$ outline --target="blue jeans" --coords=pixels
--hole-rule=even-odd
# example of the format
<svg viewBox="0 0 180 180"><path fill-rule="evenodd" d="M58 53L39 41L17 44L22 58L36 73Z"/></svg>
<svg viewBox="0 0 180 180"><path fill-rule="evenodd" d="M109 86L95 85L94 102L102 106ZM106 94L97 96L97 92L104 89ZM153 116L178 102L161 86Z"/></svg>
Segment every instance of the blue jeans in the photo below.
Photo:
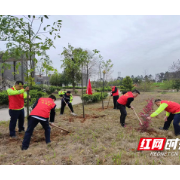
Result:
<svg viewBox="0 0 180 180"><path fill-rule="evenodd" d="M31 137L35 127L36 127L38 123L41 123L42 127L45 129L45 133L46 143L52 142L50 140L50 135L51 127L50 129L48 120L46 121L39 120L30 116L28 122L28 127L26 132L25 133L25 134L22 145L23 148L28 148L30 143Z"/></svg>
<svg viewBox="0 0 180 180"><path fill-rule="evenodd" d="M174 114L174 119L173 123L174 127L175 135L179 135L180 133L180 125L179 127L180 119L180 113L176 114Z"/></svg>
<svg viewBox="0 0 180 180"><path fill-rule="evenodd" d="M16 135L15 132L16 124L18 119L18 124L19 132L24 131L24 108L21 110L13 110L9 109L9 114L11 118L10 121L9 128L10 132L10 136L14 136Z"/></svg>

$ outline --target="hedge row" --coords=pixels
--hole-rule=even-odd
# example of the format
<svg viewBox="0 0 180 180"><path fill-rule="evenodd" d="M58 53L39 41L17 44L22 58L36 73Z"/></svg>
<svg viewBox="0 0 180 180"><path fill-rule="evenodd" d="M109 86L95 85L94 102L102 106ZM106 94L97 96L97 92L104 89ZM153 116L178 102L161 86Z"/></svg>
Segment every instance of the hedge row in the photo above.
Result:
<svg viewBox="0 0 180 180"><path fill-rule="evenodd" d="M102 97L100 92L97 92L91 95L86 95L88 94L83 95L83 98L81 97L83 99L85 103L92 102L97 102L101 100L103 99L101 98L105 99L108 95L108 93L104 92L106 93L102 93Z"/></svg>
<svg viewBox="0 0 180 180"><path fill-rule="evenodd" d="M104 91L112 91L111 87L104 87ZM96 91L99 92L103 91L103 87L99 88L95 88Z"/></svg>

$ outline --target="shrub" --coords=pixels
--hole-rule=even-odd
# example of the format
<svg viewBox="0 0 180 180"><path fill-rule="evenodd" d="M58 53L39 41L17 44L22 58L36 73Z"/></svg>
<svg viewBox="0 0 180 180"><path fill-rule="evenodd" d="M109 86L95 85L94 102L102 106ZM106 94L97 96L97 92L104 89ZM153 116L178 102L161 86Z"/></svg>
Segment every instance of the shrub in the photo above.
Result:
<svg viewBox="0 0 180 180"><path fill-rule="evenodd" d="M2 105L6 104L7 106L8 102L8 96L7 91L3 91L1 92L0 93L0 105Z"/></svg>
<svg viewBox="0 0 180 180"><path fill-rule="evenodd" d="M32 91L29 91L30 97L31 95L30 103L28 104L33 105L36 101L37 99L46 95L46 93L41 91L34 90L30 90ZM25 107L27 104L27 100L25 100Z"/></svg>
<svg viewBox="0 0 180 180"><path fill-rule="evenodd" d="M153 90L154 87L152 82L142 82L142 83L138 85L137 89L142 92L148 92L152 90Z"/></svg>
<svg viewBox="0 0 180 180"><path fill-rule="evenodd" d="M150 99L146 100L147 101L147 105L143 108L143 112L140 113L140 114L142 125L140 124L139 130L142 132L146 132L148 129L150 125L151 121L152 120L148 120L147 117L149 117L151 114L153 110L153 99L148 100Z"/></svg>
<svg viewBox="0 0 180 180"><path fill-rule="evenodd" d="M106 92L107 91L111 91L112 90L111 87L104 87L104 91ZM99 88L95 88L95 90L98 92L102 92L103 91L103 87Z"/></svg>
<svg viewBox="0 0 180 180"><path fill-rule="evenodd" d="M87 94L83 95L83 99L81 96L82 100L84 100L85 103L92 102L97 102L101 100L102 100L102 98L105 99L108 95L108 93L102 93L102 97L101 97L101 93L99 92L97 92L91 95L89 95Z"/></svg>

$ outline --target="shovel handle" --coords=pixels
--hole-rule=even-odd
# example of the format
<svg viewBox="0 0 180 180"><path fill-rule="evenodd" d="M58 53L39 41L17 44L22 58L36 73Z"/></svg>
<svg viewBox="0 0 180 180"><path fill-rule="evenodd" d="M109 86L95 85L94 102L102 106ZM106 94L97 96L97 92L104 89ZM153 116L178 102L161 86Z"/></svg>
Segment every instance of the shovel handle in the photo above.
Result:
<svg viewBox="0 0 180 180"><path fill-rule="evenodd" d="M134 112L138 119L142 126L142 123L135 110L133 109Z"/></svg>
<svg viewBox="0 0 180 180"><path fill-rule="evenodd" d="M50 125L57 128L65 131L69 133L70 133L70 132L62 128L55 125L52 125L50 122Z"/></svg>

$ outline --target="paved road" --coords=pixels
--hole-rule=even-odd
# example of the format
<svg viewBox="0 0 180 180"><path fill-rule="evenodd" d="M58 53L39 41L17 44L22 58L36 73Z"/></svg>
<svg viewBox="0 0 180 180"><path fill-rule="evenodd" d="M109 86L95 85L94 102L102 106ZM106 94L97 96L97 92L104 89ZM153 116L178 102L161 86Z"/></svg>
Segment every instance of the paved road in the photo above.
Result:
<svg viewBox="0 0 180 180"><path fill-rule="evenodd" d="M0 109L0 121L6 121L10 120L9 111L9 109L7 108L2 108L4 109ZM72 104L74 105L77 104L82 103L81 97L77 96L73 96L73 100ZM61 100L59 100L55 101L55 102L57 106L56 108L60 108L61 106ZM25 117L27 113L26 107L25 110Z"/></svg>

